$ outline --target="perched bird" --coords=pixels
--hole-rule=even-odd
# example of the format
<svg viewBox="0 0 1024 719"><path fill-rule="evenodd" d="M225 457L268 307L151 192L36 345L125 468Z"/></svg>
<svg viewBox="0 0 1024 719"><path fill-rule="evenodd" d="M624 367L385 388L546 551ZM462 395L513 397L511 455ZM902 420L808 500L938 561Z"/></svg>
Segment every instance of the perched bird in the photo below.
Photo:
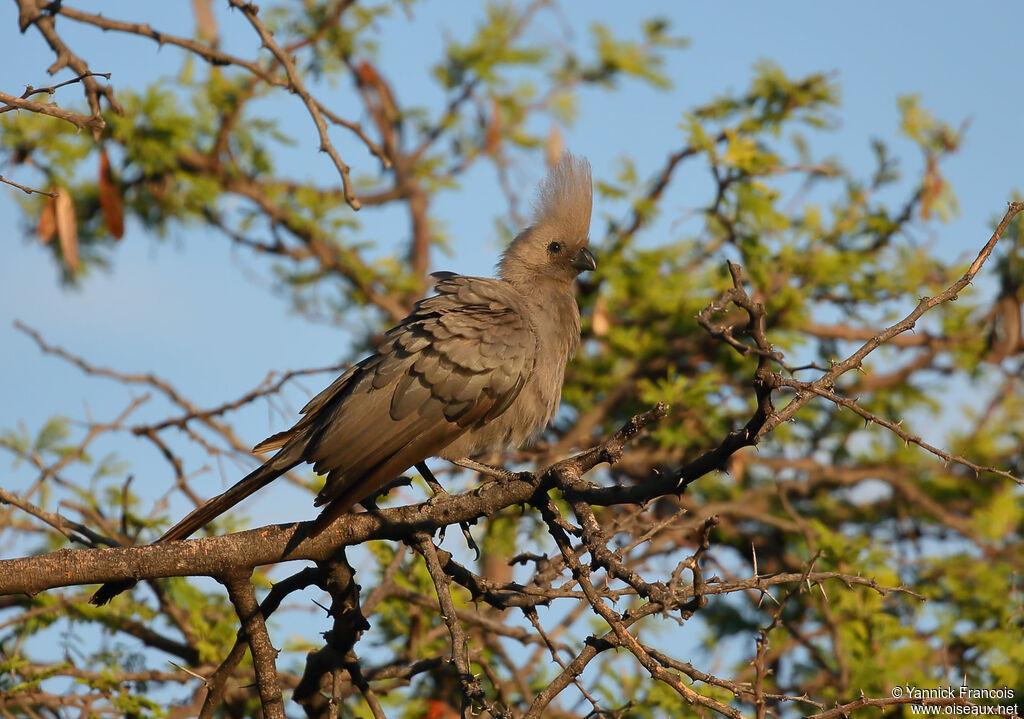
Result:
<svg viewBox="0 0 1024 719"><path fill-rule="evenodd" d="M566 152L540 185L532 224L518 235L499 258L497 279L435 273L437 294L418 302L410 315L388 332L376 352L348 370L302 408L303 417L290 429L267 438L253 449L257 452L277 450L268 461L220 495L203 504L167 531L158 541L182 540L263 486L305 461L327 480L314 505L325 506L311 533L316 533L409 468L434 455L477 470L484 467L469 458L494 449L518 445L542 431L558 408L566 364L580 341L580 318L573 285L579 272L596 269L595 258L587 246L592 204L592 184L588 162ZM113 583L102 586L90 601L101 605L132 584Z"/></svg>

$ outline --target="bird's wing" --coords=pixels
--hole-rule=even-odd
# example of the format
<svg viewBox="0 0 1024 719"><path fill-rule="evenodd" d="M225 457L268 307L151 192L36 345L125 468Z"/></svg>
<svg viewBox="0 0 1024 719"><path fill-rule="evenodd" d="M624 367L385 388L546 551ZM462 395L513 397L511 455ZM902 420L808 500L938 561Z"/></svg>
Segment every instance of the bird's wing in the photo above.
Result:
<svg viewBox="0 0 1024 719"><path fill-rule="evenodd" d="M342 513L414 464L432 456L466 432L487 423L506 411L532 373L536 351L536 334L516 306L515 291L499 280L446 275L436 283L439 294L419 302L411 315L387 334L376 354L362 361L304 407L305 417L293 430L266 441L273 447L301 437L304 460L312 462L317 473L327 475L326 483L315 504L332 504L333 516Z"/></svg>

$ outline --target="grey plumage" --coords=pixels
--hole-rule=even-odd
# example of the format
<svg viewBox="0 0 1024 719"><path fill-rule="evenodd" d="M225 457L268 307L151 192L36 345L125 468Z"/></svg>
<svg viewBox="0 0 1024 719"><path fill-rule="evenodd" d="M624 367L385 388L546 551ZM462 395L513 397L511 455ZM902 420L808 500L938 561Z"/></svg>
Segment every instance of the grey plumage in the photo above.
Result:
<svg viewBox="0 0 1024 719"><path fill-rule="evenodd" d="M412 466L433 455L456 461L501 447L517 445L541 432L557 410L566 364L580 340L580 317L574 294L574 280L581 271L595 269L594 258L587 247L592 197L590 170L586 161L566 153L540 185L532 223L515 238L498 261L498 279L435 273L437 294L417 303L412 313L387 333L374 354L361 361L307 403L296 425L261 442L254 451L277 451L271 459L222 494L196 509L164 534L159 541L183 539L277 477L305 461L327 479L314 504L325 507L315 525L315 533ZM105 585L93 596L93 603L103 603L123 589L123 585Z"/></svg>

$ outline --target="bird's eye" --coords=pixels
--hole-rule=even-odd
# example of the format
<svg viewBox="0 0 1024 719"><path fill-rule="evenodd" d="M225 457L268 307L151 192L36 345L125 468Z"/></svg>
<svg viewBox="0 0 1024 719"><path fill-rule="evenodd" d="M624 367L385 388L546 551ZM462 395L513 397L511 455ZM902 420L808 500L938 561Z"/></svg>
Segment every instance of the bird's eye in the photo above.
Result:
<svg viewBox="0 0 1024 719"><path fill-rule="evenodd" d="M557 254L562 251L562 244L558 242L552 242L547 248L550 253Z"/></svg>

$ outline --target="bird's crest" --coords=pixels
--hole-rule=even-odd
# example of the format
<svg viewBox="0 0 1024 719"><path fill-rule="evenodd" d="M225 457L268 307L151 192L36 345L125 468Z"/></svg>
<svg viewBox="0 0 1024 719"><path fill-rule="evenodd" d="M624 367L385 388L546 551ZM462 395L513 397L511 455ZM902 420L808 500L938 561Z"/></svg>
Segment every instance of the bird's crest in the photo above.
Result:
<svg viewBox="0 0 1024 719"><path fill-rule="evenodd" d="M566 152L549 171L538 187L531 224L520 232L503 253L496 268L500 277L515 284L529 285L545 277L570 284L579 272L570 262L570 258L588 243L592 204L592 184L589 162ZM563 261L557 264L552 263L549 248L561 244L567 252L558 255Z"/></svg>
<svg viewBox="0 0 1024 719"><path fill-rule="evenodd" d="M544 226L555 230L558 235L568 238L581 238L586 236L590 227L593 193L590 166L586 159L565 152L555 166L551 168L539 187L534 206L533 226Z"/></svg>

